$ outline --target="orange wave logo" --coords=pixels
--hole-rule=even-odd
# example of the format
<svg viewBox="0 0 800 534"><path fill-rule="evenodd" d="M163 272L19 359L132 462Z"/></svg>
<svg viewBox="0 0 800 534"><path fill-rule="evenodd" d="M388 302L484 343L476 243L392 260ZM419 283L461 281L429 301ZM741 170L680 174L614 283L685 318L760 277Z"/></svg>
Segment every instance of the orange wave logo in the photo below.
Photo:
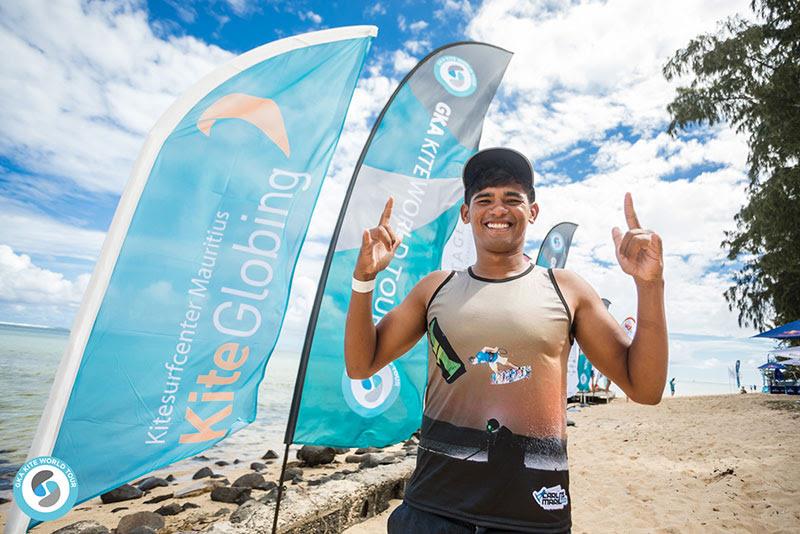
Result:
<svg viewBox="0 0 800 534"><path fill-rule="evenodd" d="M210 136L211 128L218 119L238 119L243 120L253 125L263 132L266 136L278 146L287 158L290 156L290 146L283 118L279 107L275 101L267 98L262 98L240 93L233 93L220 98L208 107L197 122L197 128L207 136Z"/></svg>

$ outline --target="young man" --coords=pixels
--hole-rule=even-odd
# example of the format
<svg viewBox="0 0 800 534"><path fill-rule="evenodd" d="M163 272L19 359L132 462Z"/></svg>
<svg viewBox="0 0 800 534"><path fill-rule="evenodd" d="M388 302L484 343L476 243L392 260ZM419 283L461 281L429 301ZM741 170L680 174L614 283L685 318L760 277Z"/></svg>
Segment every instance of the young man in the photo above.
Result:
<svg viewBox="0 0 800 534"><path fill-rule="evenodd" d="M616 226L611 232L621 270L633 277L638 293L638 330L631 340L610 314L593 288L574 272L536 266L524 255L525 231L538 215L531 164L521 153L497 147L479 152L466 163L463 174L465 197L461 210L462 221L471 224L478 261L465 271L436 271L423 278L400 304L372 325L372 291L376 275L389 265L400 242L390 224L393 199L388 200L377 227L365 231L355 270L345 335L346 372L353 379L367 378L409 350L427 332L429 351L428 380L417 465L402 503L389 518L389 533L569 532L571 524L566 438L566 370L569 350L575 338L593 364L637 403L658 404L666 382L668 352L664 300L662 244L659 235L641 228L628 193L623 208L629 229L624 235ZM492 370L488 363L502 363L501 358L514 366Z"/></svg>

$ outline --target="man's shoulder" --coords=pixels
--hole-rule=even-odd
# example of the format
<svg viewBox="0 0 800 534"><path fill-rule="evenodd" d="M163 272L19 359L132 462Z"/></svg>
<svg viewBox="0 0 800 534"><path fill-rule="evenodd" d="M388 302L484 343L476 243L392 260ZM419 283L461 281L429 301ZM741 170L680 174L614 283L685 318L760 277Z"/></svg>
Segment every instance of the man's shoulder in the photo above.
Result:
<svg viewBox="0 0 800 534"><path fill-rule="evenodd" d="M584 278L574 271L567 269L557 268L553 268L552 271L560 290L565 293L569 293L574 300L578 301L594 293L594 291L592 287Z"/></svg>
<svg viewBox="0 0 800 534"><path fill-rule="evenodd" d="M427 304L433 294L454 272L453 270L436 270L423 277L415 286L414 291L419 294L420 298Z"/></svg>
<svg viewBox="0 0 800 534"><path fill-rule="evenodd" d="M439 286L452 275L456 272L452 270L437 270L430 273L421 279L418 285L423 285L427 288L432 287L434 291Z"/></svg>

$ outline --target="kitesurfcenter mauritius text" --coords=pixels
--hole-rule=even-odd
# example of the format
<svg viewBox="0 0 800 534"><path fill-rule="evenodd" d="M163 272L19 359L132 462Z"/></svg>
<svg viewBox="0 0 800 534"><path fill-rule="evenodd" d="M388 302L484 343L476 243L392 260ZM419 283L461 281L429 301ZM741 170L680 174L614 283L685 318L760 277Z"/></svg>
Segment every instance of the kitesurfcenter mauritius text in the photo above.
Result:
<svg viewBox="0 0 800 534"><path fill-rule="evenodd" d="M271 189L260 198L255 215L250 223L248 215L243 214L238 218L243 222L254 226L245 244L232 244L231 249L242 255L239 277L240 287L221 287L222 301L211 311L211 321L216 332L233 339L219 345L213 354L213 368L196 378L197 389L204 385L204 391L191 391L185 394L188 401L184 417L194 430L179 436L179 443L199 443L221 438L229 427L222 422L232 414L234 398L241 372L235 370L245 364L251 349L244 343L257 333L262 323L261 313L256 305L263 302L270 295L269 286L273 278L273 267L269 260L275 261L282 246L281 233L289 216L289 207L296 205L295 196L309 189L312 175L275 168L267 179ZM231 223L230 212L218 210L202 244L203 248L201 263L188 283L187 304L174 350L164 365L167 375L156 416L147 430L145 440L146 445L164 445L175 421L174 413L175 403L180 394L182 376L190 357L207 357L212 359L210 354L192 354L193 346L200 321L209 303L209 286L213 278L226 233ZM198 403L216 403L212 406L219 409L203 420L193 409Z"/></svg>
<svg viewBox="0 0 800 534"><path fill-rule="evenodd" d="M412 171L415 176L425 181L411 181L409 188L405 193L405 197L400 204L400 212L394 214L393 219L397 228L397 233L404 239L411 233L415 219L419 214L421 205L431 176L431 172L439 150L441 143L432 138L443 136L451 115L451 109L445 102L438 102L435 106L417 156L417 162ZM386 267L385 272L389 274L382 277L377 285L377 296L374 300L373 307L373 321L375 325L396 304L398 283L402 274L403 267L394 263L398 260L402 262L407 255L410 247L403 241L398 247L392 262Z"/></svg>

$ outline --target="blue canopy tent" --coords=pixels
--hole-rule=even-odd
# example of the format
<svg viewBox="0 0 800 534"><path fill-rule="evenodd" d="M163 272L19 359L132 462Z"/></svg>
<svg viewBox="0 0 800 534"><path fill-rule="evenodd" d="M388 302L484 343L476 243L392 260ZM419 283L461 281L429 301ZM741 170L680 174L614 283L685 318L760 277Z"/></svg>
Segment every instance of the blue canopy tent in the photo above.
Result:
<svg viewBox="0 0 800 534"><path fill-rule="evenodd" d="M800 319L758 334L751 337L758 337L780 339L789 339L800 338Z"/></svg>
<svg viewBox="0 0 800 534"><path fill-rule="evenodd" d="M764 364L758 367L762 375L763 385L762 391L766 393L796 395L800 394L800 381L797 380L797 367L793 365L785 365L784 363L772 361Z"/></svg>
<svg viewBox="0 0 800 534"><path fill-rule="evenodd" d="M762 374L763 384L762 391L767 393L796 394L800 394L800 381L798 381L798 373L793 365L789 371L789 376L785 376L783 372L787 367L781 363L768 361L767 363L758 367ZM758 337L784 340L789 339L800 339L800 320L794 321L761 333L757 334L751 337ZM776 357L778 352L785 352L781 355L790 357L795 356L794 350L785 349L782 351L771 351Z"/></svg>

